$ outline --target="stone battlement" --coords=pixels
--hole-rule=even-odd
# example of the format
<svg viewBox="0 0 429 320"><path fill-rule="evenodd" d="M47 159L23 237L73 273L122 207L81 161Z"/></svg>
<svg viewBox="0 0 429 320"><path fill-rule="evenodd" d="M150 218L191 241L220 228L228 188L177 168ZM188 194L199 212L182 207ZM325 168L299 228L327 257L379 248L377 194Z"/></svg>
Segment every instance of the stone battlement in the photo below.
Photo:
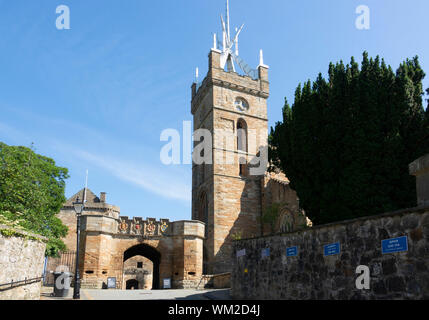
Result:
<svg viewBox="0 0 429 320"><path fill-rule="evenodd" d="M212 50L209 55L209 70L206 76L198 88L196 82L192 86L192 92L191 113L195 114L197 108L202 102L209 91L212 90L213 86L229 89L235 92L240 92L243 94L266 99L269 95L268 67L260 65L258 68L259 79L253 79L246 75L241 75L235 72L227 72L220 67L220 53L216 51Z"/></svg>

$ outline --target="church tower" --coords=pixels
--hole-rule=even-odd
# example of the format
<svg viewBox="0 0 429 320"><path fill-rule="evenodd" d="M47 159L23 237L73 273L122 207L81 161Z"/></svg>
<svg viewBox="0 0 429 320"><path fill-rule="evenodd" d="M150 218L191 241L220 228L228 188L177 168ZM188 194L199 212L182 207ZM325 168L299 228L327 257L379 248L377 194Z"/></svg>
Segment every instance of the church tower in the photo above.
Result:
<svg viewBox="0 0 429 320"><path fill-rule="evenodd" d="M192 219L203 221L206 225L203 256L204 274L215 274L231 271L232 245L234 239L261 235L262 231L260 219L262 212L262 182L266 169L266 163L268 136L267 99L269 95L268 66L264 65L261 49L260 56L260 63L257 70L252 70L238 55L238 37L243 27L236 29L236 35L231 39L229 21L229 8L227 3L226 19L222 19L223 36L219 48L215 34L212 47L208 57L209 63L208 73L202 82L195 81L192 86L192 95L191 110L193 117L194 132L202 132L211 133L194 136L194 154L204 158L203 163L193 160L192 175ZM234 62L241 68L245 75L237 74ZM258 166L259 170L251 170ZM205 148L198 148L204 144Z"/></svg>

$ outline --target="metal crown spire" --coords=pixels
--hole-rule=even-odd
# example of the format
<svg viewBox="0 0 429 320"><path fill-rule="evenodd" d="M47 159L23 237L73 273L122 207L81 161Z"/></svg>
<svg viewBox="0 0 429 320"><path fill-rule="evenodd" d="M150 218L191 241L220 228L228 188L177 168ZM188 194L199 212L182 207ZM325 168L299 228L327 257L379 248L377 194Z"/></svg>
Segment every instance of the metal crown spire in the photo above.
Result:
<svg viewBox="0 0 429 320"><path fill-rule="evenodd" d="M223 70L227 66L228 72L235 72L235 68L234 61L238 64L243 71L249 76L253 78L257 78L258 74L256 70L254 70L247 65L238 55L238 38L244 26L244 24L239 28L234 30L236 31L235 35L231 40L230 27L230 19L229 4L229 0L226 0L226 22L221 14L222 34L222 43L219 43L219 47L222 47L220 61L220 66ZM216 41L216 35L214 35L214 42L213 49L217 50ZM235 50L232 49L235 45Z"/></svg>
<svg viewBox="0 0 429 320"><path fill-rule="evenodd" d="M244 26L244 23L241 27L236 33L232 42L231 40L230 27L229 1L229 0L226 0L226 24L221 14L221 20L223 32L222 42L221 65L223 69L227 64L228 71L234 71L235 73L235 68L233 60L233 51L232 49L235 44L236 46L235 54L238 54L238 37L241 31Z"/></svg>

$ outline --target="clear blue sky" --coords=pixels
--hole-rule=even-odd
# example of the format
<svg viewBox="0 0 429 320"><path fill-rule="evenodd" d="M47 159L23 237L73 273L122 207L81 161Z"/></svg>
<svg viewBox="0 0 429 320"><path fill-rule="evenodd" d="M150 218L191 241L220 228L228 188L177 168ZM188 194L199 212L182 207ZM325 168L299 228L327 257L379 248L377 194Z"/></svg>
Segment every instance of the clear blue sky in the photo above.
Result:
<svg viewBox="0 0 429 320"><path fill-rule="evenodd" d="M37 152L54 158L58 165L69 168L70 177L67 181L66 194L68 198L84 186L85 169L89 169L89 187L96 193L107 191L108 202L120 206L122 215L162 218L177 220L191 218L191 165L164 166L158 154L165 143L160 141L160 132L167 128L182 130L182 120L192 120L190 112L190 87L193 80L195 67L199 67L202 78L207 72L207 56L212 45L212 32L220 33L220 15L225 9L225 0L161 0L157 1L137 0L42 0L0 0L0 140L8 144L29 146L33 141ZM352 55L360 62L364 49L372 56L381 55L395 70L402 60L418 55L423 68L428 74L424 84L429 86L429 0L230 0L231 23L234 27L246 23L240 39L240 54L251 67L257 67L259 49L263 48L265 61L270 67L271 95L268 102L270 125L280 120L284 97L293 103L293 94L298 83L315 78L320 71L325 75L330 61L349 61ZM355 28L356 6L366 4L371 10L370 30L359 30ZM67 4L71 12L71 30L56 30L56 6Z"/></svg>

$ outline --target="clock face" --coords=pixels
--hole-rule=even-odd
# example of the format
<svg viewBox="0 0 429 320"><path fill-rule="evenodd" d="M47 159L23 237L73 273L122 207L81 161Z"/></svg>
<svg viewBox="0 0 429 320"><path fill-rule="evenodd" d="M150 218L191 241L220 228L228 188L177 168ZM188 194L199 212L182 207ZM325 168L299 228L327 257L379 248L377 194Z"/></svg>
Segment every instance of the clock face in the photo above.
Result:
<svg viewBox="0 0 429 320"><path fill-rule="evenodd" d="M245 100L242 98L237 98L234 103L234 104L238 111L243 112L250 110L249 109L249 105L246 100Z"/></svg>

